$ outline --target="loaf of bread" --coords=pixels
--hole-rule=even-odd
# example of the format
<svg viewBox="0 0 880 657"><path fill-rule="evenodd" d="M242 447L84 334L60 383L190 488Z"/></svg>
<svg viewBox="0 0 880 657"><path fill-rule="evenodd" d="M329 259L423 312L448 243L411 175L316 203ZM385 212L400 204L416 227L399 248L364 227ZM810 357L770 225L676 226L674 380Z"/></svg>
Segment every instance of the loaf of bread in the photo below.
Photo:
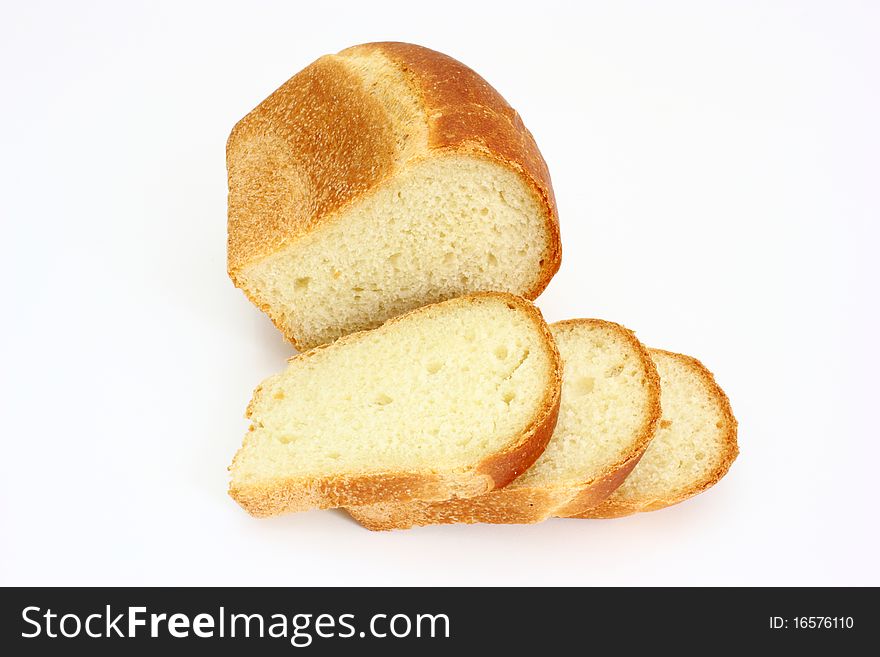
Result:
<svg viewBox="0 0 880 657"><path fill-rule="evenodd" d="M727 397L701 362L688 356L659 350L651 350L661 381L662 417L656 434L641 460L621 486L602 503L580 514L568 514L586 518L611 518L660 509L678 503L711 487L725 475L738 454L737 425Z"/></svg>
<svg viewBox="0 0 880 657"><path fill-rule="evenodd" d="M572 320L550 325L563 361L564 372L559 420L547 448L530 469L506 487L476 497L435 502L388 500L374 505L348 508L349 512L359 523L372 530L402 529L417 525L453 523L529 523L541 521L554 514L567 515L580 513L600 502L617 488L638 461L653 435L660 416L660 382L653 362L647 351L630 331L616 324L597 320Z"/></svg>
<svg viewBox="0 0 880 657"><path fill-rule="evenodd" d="M531 134L508 103L472 69L441 53L406 43L371 43L322 57L286 82L233 127L227 146L228 184L228 270L232 279L299 349L307 349L355 331L372 328L405 311L475 291L500 290L535 299L559 268L561 250L557 212L548 170Z"/></svg>
<svg viewBox="0 0 880 657"><path fill-rule="evenodd" d="M554 341L538 310L527 300L505 293L477 293L421 308L391 320L378 329L356 333L292 358L285 370L260 384L247 411L252 424L231 466L230 495L253 516L269 516L290 511L369 504L387 500L435 500L479 495L503 486L525 471L544 450L556 423L560 402L562 365Z"/></svg>

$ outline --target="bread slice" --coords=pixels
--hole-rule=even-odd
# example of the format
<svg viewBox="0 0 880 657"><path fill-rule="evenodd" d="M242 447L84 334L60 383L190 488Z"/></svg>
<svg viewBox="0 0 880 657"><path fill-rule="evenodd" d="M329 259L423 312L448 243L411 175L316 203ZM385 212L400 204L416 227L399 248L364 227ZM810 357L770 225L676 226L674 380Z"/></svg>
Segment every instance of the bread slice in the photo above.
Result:
<svg viewBox="0 0 880 657"><path fill-rule="evenodd" d="M478 293L419 309L390 321L378 329L357 333L292 358L285 371L266 380L257 388L247 413L253 423L231 465L230 495L253 516L269 516L290 511L374 503L386 499L440 499L478 495L505 485L530 466L544 449L556 423L560 399L562 365L553 339L539 312L529 301L504 293Z"/></svg>
<svg viewBox="0 0 880 657"><path fill-rule="evenodd" d="M375 530L407 528L416 525L463 522L514 523L538 522L555 513L576 514L598 503L613 491L633 468L648 445L660 416L660 385L654 364L647 351L630 331L619 325L599 320L572 320L550 325L564 364L561 406L558 423L547 448L530 469L506 487L477 497L436 502L405 502L392 499L373 505L347 509L365 527Z"/></svg>
<svg viewBox="0 0 880 657"><path fill-rule="evenodd" d="M402 312L474 291L500 290L535 299L559 268L561 250L557 210L548 170L533 138L518 115L494 89L470 68L441 53L406 43L370 43L322 57L286 82L235 126L228 141L228 270L232 279L299 349L311 348L357 330L373 328Z"/></svg>
<svg viewBox="0 0 880 657"><path fill-rule="evenodd" d="M580 514L568 514L586 518L611 518L660 509L678 503L711 487L725 475L738 454L737 425L727 397L717 384L712 374L700 361L684 355L658 350L651 350L661 381L662 418L655 437L637 466L619 488L602 503Z"/></svg>

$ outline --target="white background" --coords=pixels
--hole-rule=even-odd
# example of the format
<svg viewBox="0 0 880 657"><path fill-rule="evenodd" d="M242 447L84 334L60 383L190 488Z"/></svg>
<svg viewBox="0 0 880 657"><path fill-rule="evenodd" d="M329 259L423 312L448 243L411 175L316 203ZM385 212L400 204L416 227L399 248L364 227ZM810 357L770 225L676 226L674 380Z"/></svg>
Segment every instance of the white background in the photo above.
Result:
<svg viewBox="0 0 880 657"><path fill-rule="evenodd" d="M0 343L3 463L0 481L0 584L328 585L335 584L880 584L878 512L878 240L880 164L880 5L868 2L593 3L371 2L353 3L17 3L0 14L0 215L2 222L3 339ZM614 521L553 520L537 526L455 526L370 534L337 510L254 521L226 497L227 466L245 431L244 408L256 383L281 368L293 349L227 279L225 268L225 140L234 123L286 79L319 56L362 41L413 41L451 54L482 73L520 112L549 162L560 209L564 248L562 269L538 302L548 320L590 315L625 323L647 344L699 356L728 392L740 424L741 457L718 487L675 508Z"/></svg>

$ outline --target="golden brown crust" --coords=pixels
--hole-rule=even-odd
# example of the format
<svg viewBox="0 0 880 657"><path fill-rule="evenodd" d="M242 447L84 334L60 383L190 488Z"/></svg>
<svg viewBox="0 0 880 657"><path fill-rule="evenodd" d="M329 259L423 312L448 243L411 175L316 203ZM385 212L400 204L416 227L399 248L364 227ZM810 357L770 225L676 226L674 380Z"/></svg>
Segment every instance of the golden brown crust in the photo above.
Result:
<svg viewBox="0 0 880 657"><path fill-rule="evenodd" d="M660 382L656 367L647 350L629 329L615 323L594 319L573 319L555 323L554 328L585 326L603 327L626 339L638 357L645 373L648 411L635 439L629 449L617 462L610 464L599 474L575 486L509 486L472 498L426 502L409 502L389 497L379 504L346 509L352 517L365 527L372 530L406 529L416 526L440 524L468 523L517 524L539 522L553 515L566 516L581 513L586 509L600 503L617 489L636 465L653 437L661 415L660 400Z"/></svg>
<svg viewBox="0 0 880 657"><path fill-rule="evenodd" d="M372 193L410 161L445 153L459 153L488 158L518 173L535 194L543 209L548 235L547 251L535 280L522 295L534 300L545 288L561 264L561 244L557 208L548 170L533 138L518 115L494 89L474 71L446 55L416 45L400 43L374 43L351 47L338 54L322 57L286 82L235 126L226 147L229 188L227 270L235 285L299 348L303 342L290 331L281 309L271 307L244 284L241 270L281 250L321 224L333 220L347 206ZM348 56L378 52L401 69L421 110L420 122L427 125L427 139L411 134L409 142L423 140L420 146L402 143L394 136L401 123L377 97L365 89L364 80L345 62Z"/></svg>
<svg viewBox="0 0 880 657"><path fill-rule="evenodd" d="M411 501L404 503L393 497L369 506L349 506L345 509L359 524L372 531L384 531L396 529L406 529L416 526L465 523L470 524L479 522L494 524L530 524L542 521L571 497L573 491L565 489L531 488L505 489L469 498L446 500L440 502L420 501Z"/></svg>
<svg viewBox="0 0 880 657"><path fill-rule="evenodd" d="M228 270L236 282L235 274L245 265L274 253L392 174L396 151L388 114L377 99L364 92L362 81L334 56L325 56L304 69L282 85L234 127L227 143L227 161L229 184L228 211Z"/></svg>
<svg viewBox="0 0 880 657"><path fill-rule="evenodd" d="M367 506L347 506L346 510L359 524L372 531L383 531L428 525L485 523L492 524L534 524L553 516L566 517L600 503L617 489L642 457L642 452L627 460L619 469L597 478L583 488L543 487L504 488L472 497L434 502L418 500L401 503L397 497L389 496L379 503Z"/></svg>
<svg viewBox="0 0 880 657"><path fill-rule="evenodd" d="M548 515L553 515L557 517L568 517L579 514L601 503L612 494L626 479L641 459L647 446L644 445L621 464L616 466L605 474L594 480L588 485L584 487L572 498L566 503L558 507Z"/></svg>
<svg viewBox="0 0 880 657"><path fill-rule="evenodd" d="M415 315L431 312L441 305L472 303L488 298L503 300L510 308L525 312L540 333L551 364L551 370L542 403L526 428L502 450L470 468L458 472L442 473L428 471L351 474L331 477L283 479L247 485L232 482L228 492L246 511L259 518L295 511L374 504L388 499L409 500L439 500L451 498L477 496L502 486L527 469L543 451L556 424L561 393L562 364L553 338L539 310L529 301L512 294L500 292L478 292L437 304L423 307L389 320L385 326L409 319ZM359 339L367 332L358 332L344 337L333 344L334 349ZM247 412L249 417L264 392L261 384L256 390ZM289 360L309 358L331 345L325 345L295 356ZM231 471L242 453L240 449L233 459Z"/></svg>
<svg viewBox="0 0 880 657"><path fill-rule="evenodd" d="M270 517L284 513L333 508L355 504L375 503L393 496L408 499L443 499L453 491L462 495L478 495L491 489L491 480L485 477L443 476L431 473L398 473L376 474L372 473L310 479L281 479L270 484L246 485L230 485L229 495L254 517Z"/></svg>
<svg viewBox="0 0 880 657"><path fill-rule="evenodd" d="M728 397L717 383L712 373L697 359L686 355L651 348L650 353L659 353L673 358L693 371L704 384L711 397L717 401L722 415L724 448L719 461L715 468L706 476L678 494L664 498L622 499L612 495L602 503L580 514L573 514L569 517L604 519L623 517L636 513L656 510L677 504L704 491L717 483L729 470L739 451L737 440L737 422L733 414Z"/></svg>

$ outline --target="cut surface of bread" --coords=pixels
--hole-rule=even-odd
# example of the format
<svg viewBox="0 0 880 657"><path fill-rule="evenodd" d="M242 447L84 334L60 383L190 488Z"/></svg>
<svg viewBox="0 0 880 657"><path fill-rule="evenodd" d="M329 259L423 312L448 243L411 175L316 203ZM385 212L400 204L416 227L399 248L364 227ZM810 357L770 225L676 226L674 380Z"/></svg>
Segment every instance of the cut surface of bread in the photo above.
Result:
<svg viewBox="0 0 880 657"><path fill-rule="evenodd" d="M228 268L231 278L298 348L307 349L358 330L376 327L387 319L420 306L479 290L501 290L535 299L559 268L561 250L557 212L548 171L533 139L515 111L474 71L446 55L411 44L374 42L322 57L285 83L234 127L227 146L229 192Z"/></svg>
<svg viewBox="0 0 880 657"><path fill-rule="evenodd" d="M661 379L662 417L655 436L641 460L621 486L602 503L576 516L586 518L611 518L660 509L678 503L711 487L725 475L738 454L737 425L727 397L717 384L711 372L695 358L659 350L650 350Z"/></svg>
<svg viewBox="0 0 880 657"><path fill-rule="evenodd" d="M651 440L660 415L660 385L654 364L647 351L630 331L619 325L599 320L570 320L550 325L563 361L562 396L558 422L548 446L530 469L504 488L477 497L432 502L388 500L374 505L348 508L349 513L365 527L376 530L401 529L417 525L484 522L491 523L527 523L540 521L554 514L579 512L598 503L613 491L633 468Z"/></svg>
<svg viewBox="0 0 880 657"><path fill-rule="evenodd" d="M231 466L230 495L253 516L268 516L290 511L374 503L384 499L438 499L477 495L505 485L530 466L543 450L554 428L559 408L562 366L554 341L538 310L525 299L503 293L477 293L415 310L370 331L360 332L292 358L284 372L268 378L257 388L247 412L253 424Z"/></svg>

